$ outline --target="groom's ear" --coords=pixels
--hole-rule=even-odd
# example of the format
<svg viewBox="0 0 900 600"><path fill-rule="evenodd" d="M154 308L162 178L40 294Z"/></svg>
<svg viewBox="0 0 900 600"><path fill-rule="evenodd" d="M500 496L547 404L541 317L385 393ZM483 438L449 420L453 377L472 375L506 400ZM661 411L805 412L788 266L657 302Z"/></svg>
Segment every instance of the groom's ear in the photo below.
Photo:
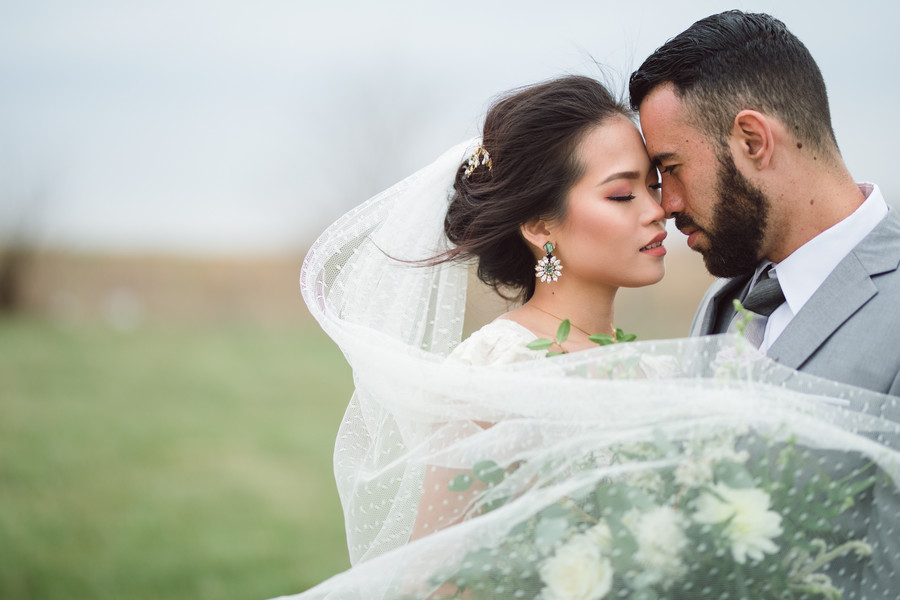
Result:
<svg viewBox="0 0 900 600"><path fill-rule="evenodd" d="M548 222L543 219L537 218L529 221L520 226L520 230L525 240L534 246L540 251L549 240L550 242L551 232Z"/></svg>
<svg viewBox="0 0 900 600"><path fill-rule="evenodd" d="M767 167L772 158L775 144L775 132L768 116L755 110L746 109L739 112L735 117L732 130L732 147L735 151L735 159L743 159L750 164L753 168L760 169Z"/></svg>

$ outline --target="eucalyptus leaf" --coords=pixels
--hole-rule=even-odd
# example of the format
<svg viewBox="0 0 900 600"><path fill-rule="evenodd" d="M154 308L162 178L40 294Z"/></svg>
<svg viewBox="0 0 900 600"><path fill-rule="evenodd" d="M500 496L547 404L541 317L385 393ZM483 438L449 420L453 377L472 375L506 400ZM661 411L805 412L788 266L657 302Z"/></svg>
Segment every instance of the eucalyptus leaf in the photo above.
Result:
<svg viewBox="0 0 900 600"><path fill-rule="evenodd" d="M602 346L613 344L616 340L611 335L607 334L594 334L589 336L590 341Z"/></svg>
<svg viewBox="0 0 900 600"><path fill-rule="evenodd" d="M571 328L571 324L568 319L564 319L560 324L556 333L556 341L560 346L566 341L570 333Z"/></svg>
<svg viewBox="0 0 900 600"><path fill-rule="evenodd" d="M833 522L840 512L836 510L832 511L824 510L813 502L807 506L805 510L795 517L796 525L807 531L811 531L819 533L827 533L833 529Z"/></svg>
<svg viewBox="0 0 900 600"><path fill-rule="evenodd" d="M745 598L749 597L748 592L747 586L744 573L742 569L735 569L734 573L736 577L735 582L737 590L737 595L741 598Z"/></svg>
<svg viewBox="0 0 900 600"><path fill-rule="evenodd" d="M849 484L846 488L846 494L850 496L855 496L876 483L878 478L878 477L874 475L860 481Z"/></svg>
<svg viewBox="0 0 900 600"><path fill-rule="evenodd" d="M467 587L477 584L485 575L484 565L491 565L492 554L490 550L486 548L482 548L477 550L468 552L465 556L457 572L454 582L458 587Z"/></svg>
<svg viewBox="0 0 900 600"><path fill-rule="evenodd" d="M448 490L455 492L462 492L468 490L471 486L474 480L474 478L469 473L461 473L452 479L448 486Z"/></svg>
<svg viewBox="0 0 900 600"><path fill-rule="evenodd" d="M622 522L619 517L607 518L607 523L613 538L615 550L610 557L616 570L620 572L627 572L632 569L634 562L634 556L638 549L638 544L633 534ZM622 511L622 515L626 511Z"/></svg>
<svg viewBox="0 0 900 600"><path fill-rule="evenodd" d="M634 593L629 596L630 600L659 600L659 595L656 591L649 587L643 587L645 588L636 589ZM655 578L657 574L646 574Z"/></svg>
<svg viewBox="0 0 900 600"><path fill-rule="evenodd" d="M654 506L653 500L644 492L635 487L620 482L616 482L598 487L595 493L597 503L601 506L610 511L623 514L633 508L648 510Z"/></svg>
<svg viewBox="0 0 900 600"><path fill-rule="evenodd" d="M756 482L753 477L748 471L743 464L737 463L732 461L724 460L714 464L713 471L717 480L732 488L750 488L756 486Z"/></svg>
<svg viewBox="0 0 900 600"><path fill-rule="evenodd" d="M738 316L735 322L736 330L742 336L747 326L754 317L753 313L744 308L742 304L739 300L735 299L733 301L733 306Z"/></svg>
<svg viewBox="0 0 900 600"><path fill-rule="evenodd" d="M654 428L653 433L654 442L653 443L657 450L664 456L668 456L675 455L678 451L675 445L670 442L663 431L658 428Z"/></svg>
<svg viewBox="0 0 900 600"><path fill-rule="evenodd" d="M550 518L561 517L569 515L572 512L567 508L559 503L555 503L542 510L538 514L543 518Z"/></svg>
<svg viewBox="0 0 900 600"><path fill-rule="evenodd" d="M551 357L558 356L564 354L563 352L547 352L546 357Z"/></svg>
<svg viewBox="0 0 900 600"><path fill-rule="evenodd" d="M623 360L621 364L622 368L627 369L632 369L639 366L641 362L641 357L636 355L626 358L628 359Z"/></svg>
<svg viewBox="0 0 900 600"><path fill-rule="evenodd" d="M489 512L498 508L504 505L509 501L509 497L500 497L502 498L497 498L488 502L483 505L482 510L485 513Z"/></svg>
<svg viewBox="0 0 900 600"><path fill-rule="evenodd" d="M488 484L496 484L503 480L506 474L504 470L494 460L485 460L477 463L473 466L473 473L476 478L481 481Z"/></svg>
<svg viewBox="0 0 900 600"><path fill-rule="evenodd" d="M544 518L537 524L534 534L534 543L540 549L546 552L550 550L559 541L563 538L570 527L569 519L562 517Z"/></svg>
<svg viewBox="0 0 900 600"><path fill-rule="evenodd" d="M532 350L544 350L548 349L552 346L553 342L550 338L538 338L533 341L527 344L527 347Z"/></svg>

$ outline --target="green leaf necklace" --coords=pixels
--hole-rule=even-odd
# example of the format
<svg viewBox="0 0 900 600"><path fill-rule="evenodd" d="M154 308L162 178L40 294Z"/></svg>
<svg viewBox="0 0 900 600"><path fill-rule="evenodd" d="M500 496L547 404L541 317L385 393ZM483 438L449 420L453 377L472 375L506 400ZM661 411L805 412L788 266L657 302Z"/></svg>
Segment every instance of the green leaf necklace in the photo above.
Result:
<svg viewBox="0 0 900 600"><path fill-rule="evenodd" d="M561 318L556 315L537 306L532 304L531 307L536 309L556 319L561 322L566 321L573 327L587 336L590 337L591 334L574 324L569 319L565 319Z"/></svg>
<svg viewBox="0 0 900 600"><path fill-rule="evenodd" d="M526 345L528 348L534 350L548 350L546 356L548 357L560 355L568 352L562 345L568 338L571 326L588 336L588 339L592 342L602 346L622 342L629 342L636 339L636 335L632 334L626 334L620 329L613 327L614 334L591 334L574 324L568 319L562 319L556 315L538 307L532 304L532 307L560 321L560 323L554 340L547 338L539 338ZM560 352L549 351L554 342L560 348Z"/></svg>

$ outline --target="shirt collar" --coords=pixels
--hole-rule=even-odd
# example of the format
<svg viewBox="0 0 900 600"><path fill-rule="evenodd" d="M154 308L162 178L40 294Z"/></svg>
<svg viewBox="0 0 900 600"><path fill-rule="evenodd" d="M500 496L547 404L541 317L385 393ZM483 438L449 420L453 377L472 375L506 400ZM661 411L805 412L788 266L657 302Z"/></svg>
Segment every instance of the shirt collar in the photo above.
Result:
<svg viewBox="0 0 900 600"><path fill-rule="evenodd" d="M810 240L785 259L775 265L774 270L784 293L786 301L793 314L797 314L833 270L875 227L888 214L888 207L877 185L865 182L857 184L866 199L852 214ZM761 264L753 277L758 277L765 265Z"/></svg>

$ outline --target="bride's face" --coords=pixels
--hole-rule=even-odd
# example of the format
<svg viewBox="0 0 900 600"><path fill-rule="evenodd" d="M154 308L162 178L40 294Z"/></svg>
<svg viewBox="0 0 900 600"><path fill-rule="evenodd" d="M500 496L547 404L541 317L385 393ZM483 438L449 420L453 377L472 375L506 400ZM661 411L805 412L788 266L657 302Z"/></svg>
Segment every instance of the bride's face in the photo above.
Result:
<svg viewBox="0 0 900 600"><path fill-rule="evenodd" d="M618 287L638 287L658 282L665 274L664 257L666 250L661 242L665 236L665 214L660 205L661 198L657 170L651 164L641 136L634 124L624 117L615 117L594 128L584 139L578 151L585 170L584 175L569 191L566 217L556 226L553 240L558 249L554 252L564 267L564 277Z"/></svg>

